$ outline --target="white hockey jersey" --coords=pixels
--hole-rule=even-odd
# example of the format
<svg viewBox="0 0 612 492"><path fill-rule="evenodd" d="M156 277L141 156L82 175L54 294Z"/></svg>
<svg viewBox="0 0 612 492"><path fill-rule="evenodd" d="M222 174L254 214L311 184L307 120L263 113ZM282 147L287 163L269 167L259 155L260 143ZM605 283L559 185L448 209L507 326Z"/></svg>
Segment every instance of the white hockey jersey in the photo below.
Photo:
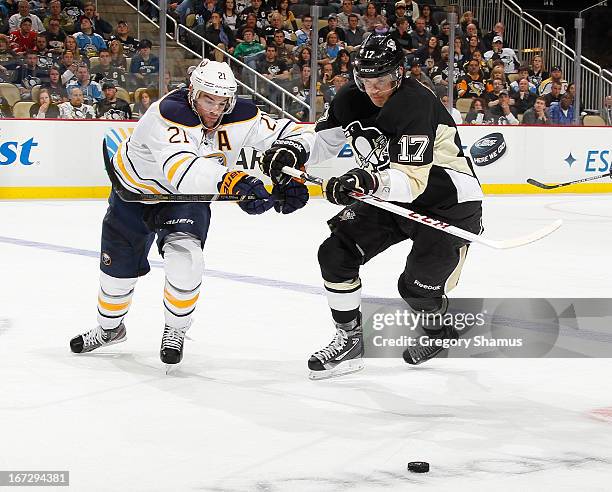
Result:
<svg viewBox="0 0 612 492"><path fill-rule="evenodd" d="M232 112L223 116L221 123L214 132L206 132L189 103L187 88L173 91L151 106L138 123L132 134L120 144L113 158L113 163L117 174L125 187L135 192L160 194L191 193L205 194L218 192L217 185L223 177L235 164L243 147L251 147L260 151L266 150L279 138L288 138L299 141L309 151L314 140L314 130L312 125L303 125L287 119L276 120L263 113L251 102L239 99Z"/></svg>

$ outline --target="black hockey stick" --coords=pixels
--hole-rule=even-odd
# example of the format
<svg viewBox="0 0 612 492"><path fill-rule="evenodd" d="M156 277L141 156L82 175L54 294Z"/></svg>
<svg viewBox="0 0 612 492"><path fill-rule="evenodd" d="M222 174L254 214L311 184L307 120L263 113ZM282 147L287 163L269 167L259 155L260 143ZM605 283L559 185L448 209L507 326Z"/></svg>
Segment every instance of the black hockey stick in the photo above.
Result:
<svg viewBox="0 0 612 492"><path fill-rule="evenodd" d="M559 228L562 224L562 220L559 219L547 225L542 228L527 235L510 239L502 240L498 240L490 239L444 222L399 206L395 204L381 199L372 195L354 192L349 193L355 199L383 209L424 225L467 240L471 242L482 244L495 249L508 249L523 246L541 239L547 236ZM285 166L281 170L287 175L323 186L324 182L322 178L314 176L296 169Z"/></svg>
<svg viewBox="0 0 612 492"><path fill-rule="evenodd" d="M125 188L117 176L113 165L107 151L106 141L103 139L103 153L105 168L114 190L121 199L126 202L213 202L217 201L230 202L236 202L259 199L254 195L249 195L213 194L158 194L136 193Z"/></svg>
<svg viewBox="0 0 612 492"><path fill-rule="evenodd" d="M548 189L546 190L554 189L580 183L599 179L612 176L612 172L601 175L588 177L579 180L556 184L550 185L545 184L531 178L527 179L527 183L543 189Z"/></svg>

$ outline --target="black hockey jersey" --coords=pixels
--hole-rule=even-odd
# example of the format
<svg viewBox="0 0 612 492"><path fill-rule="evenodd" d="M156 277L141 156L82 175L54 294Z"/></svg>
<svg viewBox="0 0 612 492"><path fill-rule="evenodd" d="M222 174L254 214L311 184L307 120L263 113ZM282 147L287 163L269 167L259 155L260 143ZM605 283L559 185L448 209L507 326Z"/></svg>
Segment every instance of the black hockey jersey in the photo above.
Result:
<svg viewBox="0 0 612 492"><path fill-rule="evenodd" d="M461 141L455 124L447 110L431 91L412 78L405 78L397 91L393 94L382 108L375 106L367 95L353 83L348 84L340 90L316 125L316 139L309 162L322 161L336 156L344 144L348 141L360 166L374 172L383 173L388 169L401 171L408 177L409 189L401 200L394 198L392 192L387 199L410 204L410 208L426 211L447 218L458 218L468 210L460 211L454 206L460 203L473 202L474 207L459 207L466 209L479 209L482 198L482 191L469 157L464 156Z"/></svg>

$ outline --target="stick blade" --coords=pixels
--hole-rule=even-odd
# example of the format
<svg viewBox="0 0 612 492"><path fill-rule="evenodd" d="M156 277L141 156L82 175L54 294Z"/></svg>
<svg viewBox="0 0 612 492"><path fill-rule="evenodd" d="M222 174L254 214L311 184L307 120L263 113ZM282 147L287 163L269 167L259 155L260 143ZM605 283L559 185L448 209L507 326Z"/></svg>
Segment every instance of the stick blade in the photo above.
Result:
<svg viewBox="0 0 612 492"><path fill-rule="evenodd" d="M553 189L558 187L560 185L548 185L540 182L531 178L527 178L527 183L540 188L545 189Z"/></svg>
<svg viewBox="0 0 612 492"><path fill-rule="evenodd" d="M562 219L558 219L544 227L527 235L517 238L505 240L489 240L482 237L484 243L496 249L510 249L520 247L537 241L551 234L555 231L560 228L563 223Z"/></svg>

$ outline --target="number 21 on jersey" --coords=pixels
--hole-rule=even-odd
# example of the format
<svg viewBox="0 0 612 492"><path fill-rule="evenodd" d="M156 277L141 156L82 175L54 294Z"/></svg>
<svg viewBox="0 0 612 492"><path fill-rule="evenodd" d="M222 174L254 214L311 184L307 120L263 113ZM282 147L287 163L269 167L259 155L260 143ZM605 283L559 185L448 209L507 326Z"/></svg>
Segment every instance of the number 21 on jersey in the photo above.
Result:
<svg viewBox="0 0 612 492"><path fill-rule="evenodd" d="M398 157L400 162L420 163L424 162L424 155L430 140L428 136L424 135L404 135L399 139L400 149L400 153Z"/></svg>

